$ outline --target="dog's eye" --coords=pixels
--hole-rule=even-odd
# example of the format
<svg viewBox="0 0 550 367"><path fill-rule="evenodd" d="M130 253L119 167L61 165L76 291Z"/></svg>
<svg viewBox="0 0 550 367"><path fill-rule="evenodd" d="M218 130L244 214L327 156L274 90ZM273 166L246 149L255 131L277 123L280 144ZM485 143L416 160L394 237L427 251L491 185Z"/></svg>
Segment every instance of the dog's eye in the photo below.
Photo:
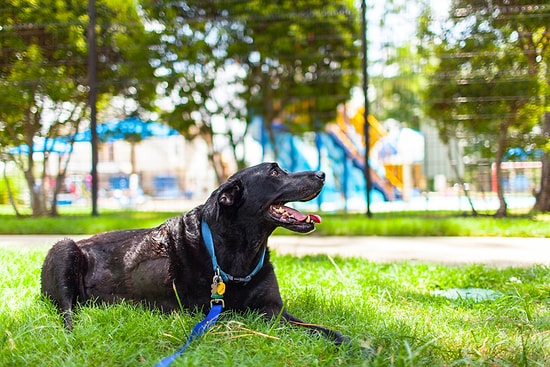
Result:
<svg viewBox="0 0 550 367"><path fill-rule="evenodd" d="M273 177L277 177L279 176L279 172L277 170L273 169L272 168L270 175Z"/></svg>

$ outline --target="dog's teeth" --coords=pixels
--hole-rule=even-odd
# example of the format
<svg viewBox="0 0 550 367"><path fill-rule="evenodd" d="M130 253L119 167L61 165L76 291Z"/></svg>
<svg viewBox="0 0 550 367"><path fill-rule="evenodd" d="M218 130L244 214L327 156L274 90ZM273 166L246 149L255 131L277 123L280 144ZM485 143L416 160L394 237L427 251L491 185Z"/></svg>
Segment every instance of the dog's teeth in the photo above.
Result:
<svg viewBox="0 0 550 367"><path fill-rule="evenodd" d="M306 223L310 223L311 221L310 215L307 215L306 220L305 219Z"/></svg>

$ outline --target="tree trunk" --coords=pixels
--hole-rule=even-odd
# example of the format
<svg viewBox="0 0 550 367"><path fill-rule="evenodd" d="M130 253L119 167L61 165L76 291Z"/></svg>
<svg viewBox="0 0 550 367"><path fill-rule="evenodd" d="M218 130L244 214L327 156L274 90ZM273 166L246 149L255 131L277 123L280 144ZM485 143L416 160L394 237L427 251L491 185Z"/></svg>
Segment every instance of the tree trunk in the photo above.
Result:
<svg viewBox="0 0 550 367"><path fill-rule="evenodd" d="M499 207L494 215L497 217L503 217L507 215L507 204L504 197L504 192L502 184L502 172L501 165L504 155L505 150L507 145L506 140L508 132L508 129L513 119L511 118L501 124L500 126L498 139L496 157L495 155L497 193L498 198L499 202Z"/></svg>
<svg viewBox="0 0 550 367"><path fill-rule="evenodd" d="M476 210L472 200L469 194L469 190L466 190L464 180L462 176L460 174L458 168L458 164L451 164L452 167L456 178L468 201L471 208L472 214L474 216L478 216L478 214ZM447 145L447 150L449 162L453 161L452 153L448 143Z"/></svg>
<svg viewBox="0 0 550 367"><path fill-rule="evenodd" d="M62 184L64 179L64 175L58 174L55 181L55 187L52 196L52 200L50 208L50 216L55 217L59 216L58 210L57 207L57 199L59 194L61 190Z"/></svg>
<svg viewBox="0 0 550 367"><path fill-rule="evenodd" d="M221 153L215 150L213 139L213 132L211 126L204 123L200 129L200 133L202 137L206 143L208 148L208 156L213 166L218 184L222 184L229 176L229 175L223 161Z"/></svg>
<svg viewBox="0 0 550 367"><path fill-rule="evenodd" d="M30 170L25 170L25 177L30 194L31 206L32 212L32 216L38 217L46 214L46 209L44 203L44 187L43 182L41 185L37 185L34 176Z"/></svg>
<svg viewBox="0 0 550 367"><path fill-rule="evenodd" d="M27 156L26 168L22 162L21 165L30 195L30 201L32 212L32 216L38 217L46 214L46 209L44 203L44 187L43 182L41 185L37 185L36 180L34 176L34 169L35 167L33 155L34 155L32 139L30 139L30 143L26 142L29 147L29 152Z"/></svg>
<svg viewBox="0 0 550 367"><path fill-rule="evenodd" d="M246 163L245 159L246 155L246 147L244 141L244 136L246 136L248 129L248 123L245 128L245 133L244 131L243 136L236 140L231 128L228 128L227 133L231 146L234 159L237 165L237 170L245 169ZM242 144L242 155L240 158L237 153L238 149L238 144Z"/></svg>
<svg viewBox="0 0 550 367"><path fill-rule="evenodd" d="M534 206L534 210L544 212L550 212L550 156L548 151L545 151L542 157L542 163L541 178L540 187L536 195L536 201ZM542 131L543 138L546 142L550 141L550 112L545 113Z"/></svg>
<svg viewBox="0 0 550 367"><path fill-rule="evenodd" d="M137 142L133 141L131 141L129 142L130 146L130 158L131 170L131 174L135 174L137 173L136 169L137 165L136 158L136 148Z"/></svg>
<svg viewBox="0 0 550 367"><path fill-rule="evenodd" d="M72 146L74 143L73 141L71 144L71 149L67 155L66 159L64 160L62 155L59 156L58 161L58 170L55 182L55 187L53 192L50 213L51 216L58 216L59 214L57 208L57 199L60 192L65 179L67 173L68 167L72 153Z"/></svg>
<svg viewBox="0 0 550 367"><path fill-rule="evenodd" d="M11 205L17 217L20 217L21 215L18 210L13 194L7 174L6 170L7 170L5 162L4 161L4 166L3 175L5 182L6 188L8 193L8 197Z"/></svg>
<svg viewBox="0 0 550 367"><path fill-rule="evenodd" d="M276 141L276 137L273 128L274 121L276 117L275 106L274 107L275 102L273 99L271 91L271 85L269 82L269 77L265 74L263 75L264 81L264 85L267 86L264 90L263 95L264 96L263 103L263 121L264 129L267 133L269 142L270 142L275 160L279 159L278 158L278 147Z"/></svg>

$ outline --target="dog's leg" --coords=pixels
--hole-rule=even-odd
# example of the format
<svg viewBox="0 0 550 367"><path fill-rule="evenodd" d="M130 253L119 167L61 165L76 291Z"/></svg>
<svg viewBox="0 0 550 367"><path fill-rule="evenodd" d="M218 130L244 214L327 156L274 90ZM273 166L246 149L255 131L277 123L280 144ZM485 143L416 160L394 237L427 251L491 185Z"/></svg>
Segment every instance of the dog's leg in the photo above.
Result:
<svg viewBox="0 0 550 367"><path fill-rule="evenodd" d="M44 261L41 274L42 292L54 301L63 316L65 328L72 330L72 308L76 303L79 293L81 278L85 269L84 255L74 241L69 239L65 239L56 243L49 251Z"/></svg>
<svg viewBox="0 0 550 367"><path fill-rule="evenodd" d="M350 345L351 343L349 338L334 330L326 328L322 326L305 322L289 314L283 306L282 302L273 302L270 307L264 307L260 310L266 317L271 319L279 317L293 325L303 327L313 333L320 333L334 342L334 344L338 346L343 345Z"/></svg>
<svg viewBox="0 0 550 367"><path fill-rule="evenodd" d="M286 320L293 325L304 327L313 332L321 333L322 334L329 339L333 341L335 345L339 346L343 344L346 345L352 344L349 338L334 330L329 329L319 325L307 323L291 315L285 310L282 315L282 318Z"/></svg>

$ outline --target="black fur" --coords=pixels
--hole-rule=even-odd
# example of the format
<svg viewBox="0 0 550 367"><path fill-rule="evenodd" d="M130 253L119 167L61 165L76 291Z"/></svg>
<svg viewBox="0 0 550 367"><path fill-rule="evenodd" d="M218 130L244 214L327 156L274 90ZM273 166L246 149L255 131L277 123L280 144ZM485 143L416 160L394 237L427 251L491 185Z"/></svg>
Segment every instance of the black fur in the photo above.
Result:
<svg viewBox="0 0 550 367"><path fill-rule="evenodd" d="M185 308L207 310L210 304L213 272L211 259L203 242L200 227L201 219L210 225L219 266L226 272L240 278L248 275L257 264L271 234L279 225L297 232L307 233L313 230L315 220L294 212L299 220L273 213L273 205L278 207L290 201L307 201L317 196L322 188L325 176L323 172L288 173L274 163L264 163L238 172L214 191L206 202L181 216L172 218L155 228L107 232L76 242L66 239L55 244L47 255L42 268L42 292L53 300L63 315L66 328L72 329L71 311L77 302L82 303L91 299L109 303L125 300L137 302L169 312L180 309L173 289L174 285ZM338 332L319 326L306 324L284 311L274 270L267 251L263 267L247 284L228 282L224 297L225 308L239 311L255 310L268 317L281 316L290 322L325 334L338 345L348 340Z"/></svg>

